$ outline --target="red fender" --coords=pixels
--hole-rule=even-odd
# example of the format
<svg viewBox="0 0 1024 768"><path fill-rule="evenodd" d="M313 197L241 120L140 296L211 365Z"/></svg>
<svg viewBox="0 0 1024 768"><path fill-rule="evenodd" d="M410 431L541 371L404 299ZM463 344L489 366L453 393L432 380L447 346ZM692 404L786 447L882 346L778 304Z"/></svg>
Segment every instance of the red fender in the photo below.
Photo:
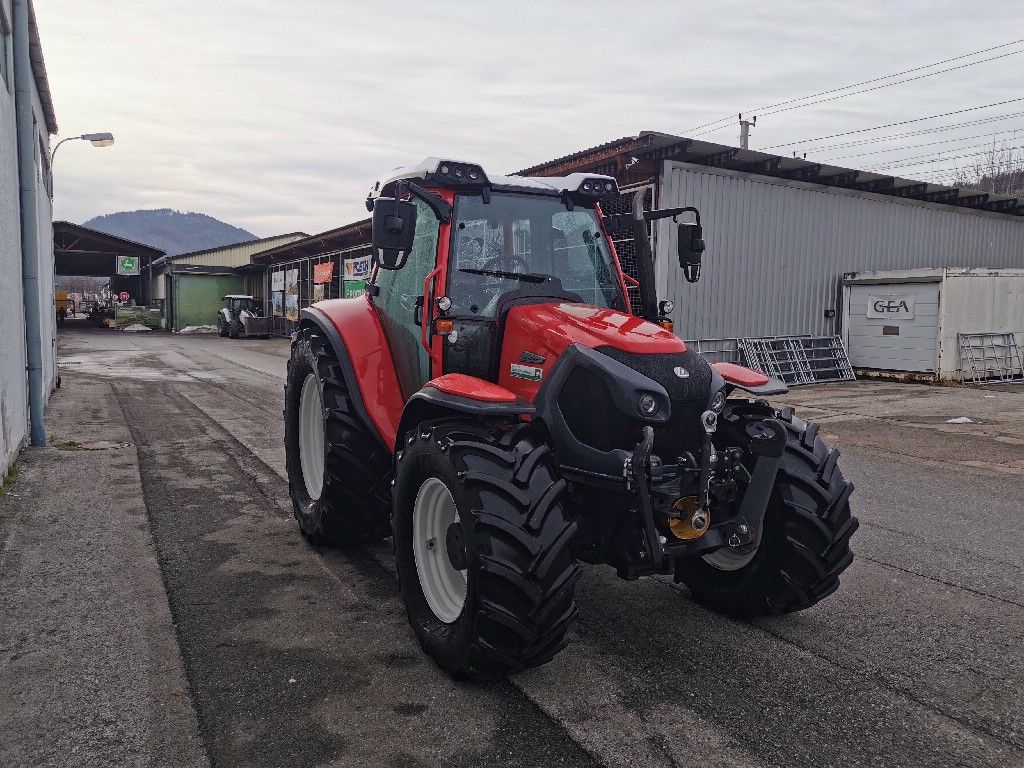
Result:
<svg viewBox="0 0 1024 768"><path fill-rule="evenodd" d="M381 322L368 297L364 295L357 298L326 300L302 311L302 316L320 326L329 337L332 328L341 339L331 339L343 367L348 366L354 375L359 397L356 406L365 412L388 449L393 452L398 428L405 403L397 381L396 370ZM343 348L337 349L339 340Z"/></svg>
<svg viewBox="0 0 1024 768"><path fill-rule="evenodd" d="M764 374L739 365L727 362L716 362L711 365L727 382L743 387L759 387L769 383L769 377Z"/></svg>
<svg viewBox="0 0 1024 768"><path fill-rule="evenodd" d="M508 403L515 402L517 397L514 393L505 388L469 375L454 373L449 373L436 378L428 382L425 386L436 389L447 394L459 396L487 403Z"/></svg>

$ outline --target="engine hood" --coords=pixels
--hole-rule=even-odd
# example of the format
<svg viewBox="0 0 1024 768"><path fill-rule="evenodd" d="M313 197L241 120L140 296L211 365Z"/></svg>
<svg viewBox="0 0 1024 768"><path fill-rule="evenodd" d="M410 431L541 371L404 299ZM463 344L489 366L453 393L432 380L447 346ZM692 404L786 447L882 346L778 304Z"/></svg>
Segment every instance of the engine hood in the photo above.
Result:
<svg viewBox="0 0 1024 768"><path fill-rule="evenodd" d="M580 304L559 303L515 307L509 311L508 324L519 327L527 336L541 341L550 352L558 353L571 344L577 343L593 348L608 346L634 353L661 353L686 351L686 344L673 333L644 319L620 311Z"/></svg>

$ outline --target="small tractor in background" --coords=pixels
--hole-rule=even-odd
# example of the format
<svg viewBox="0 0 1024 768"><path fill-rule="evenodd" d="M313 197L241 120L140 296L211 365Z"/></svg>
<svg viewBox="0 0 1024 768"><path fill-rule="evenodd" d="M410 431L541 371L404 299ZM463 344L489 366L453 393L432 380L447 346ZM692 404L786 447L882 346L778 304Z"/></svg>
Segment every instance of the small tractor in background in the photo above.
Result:
<svg viewBox="0 0 1024 768"><path fill-rule="evenodd" d="M710 364L673 333L669 301L657 301L647 222L672 217L681 268L690 282L699 280L704 246L699 213L693 207L605 216L600 204L620 197L615 178L591 174L538 178L492 176L478 164L431 159L380 178L369 194L375 269L364 296L319 302L301 312L288 366L284 413L288 485L301 532L311 541L353 546L392 536L400 588L411 625L425 651L453 675L478 679L501 677L549 660L563 647L577 610L574 593L582 562L611 565L623 579L671 573L703 604L724 612L753 616L806 609L834 592L852 559L849 541L858 524L848 505L852 489L815 427L763 399L787 392L785 384L731 363ZM610 233L633 235L639 281L622 273ZM639 307L632 306L627 287L639 289Z"/></svg>
<svg viewBox="0 0 1024 768"><path fill-rule="evenodd" d="M269 337L269 318L264 317L259 300L250 295L223 295L224 306L218 312L217 329L220 336L236 339L242 336L257 336L265 339Z"/></svg>

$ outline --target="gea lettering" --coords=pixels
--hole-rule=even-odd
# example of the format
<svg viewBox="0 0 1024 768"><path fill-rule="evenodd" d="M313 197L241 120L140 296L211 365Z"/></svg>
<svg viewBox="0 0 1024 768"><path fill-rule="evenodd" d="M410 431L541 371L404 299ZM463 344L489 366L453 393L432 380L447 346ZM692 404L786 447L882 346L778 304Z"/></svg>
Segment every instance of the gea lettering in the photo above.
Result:
<svg viewBox="0 0 1024 768"><path fill-rule="evenodd" d="M906 299L902 300L875 300L873 307L875 312L883 313L895 313L904 312L909 313L910 309Z"/></svg>

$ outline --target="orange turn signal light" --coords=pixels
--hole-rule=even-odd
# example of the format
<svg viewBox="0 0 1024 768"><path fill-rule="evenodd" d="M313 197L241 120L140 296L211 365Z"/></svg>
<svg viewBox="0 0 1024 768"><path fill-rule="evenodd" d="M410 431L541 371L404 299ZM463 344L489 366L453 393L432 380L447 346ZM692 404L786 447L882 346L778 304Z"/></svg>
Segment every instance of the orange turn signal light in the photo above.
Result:
<svg viewBox="0 0 1024 768"><path fill-rule="evenodd" d="M674 330L674 325L672 320L666 319L662 319L657 322L663 328L671 332Z"/></svg>
<svg viewBox="0 0 1024 768"><path fill-rule="evenodd" d="M435 322L435 331L440 334L450 334L454 329L454 322L449 319L437 319Z"/></svg>

